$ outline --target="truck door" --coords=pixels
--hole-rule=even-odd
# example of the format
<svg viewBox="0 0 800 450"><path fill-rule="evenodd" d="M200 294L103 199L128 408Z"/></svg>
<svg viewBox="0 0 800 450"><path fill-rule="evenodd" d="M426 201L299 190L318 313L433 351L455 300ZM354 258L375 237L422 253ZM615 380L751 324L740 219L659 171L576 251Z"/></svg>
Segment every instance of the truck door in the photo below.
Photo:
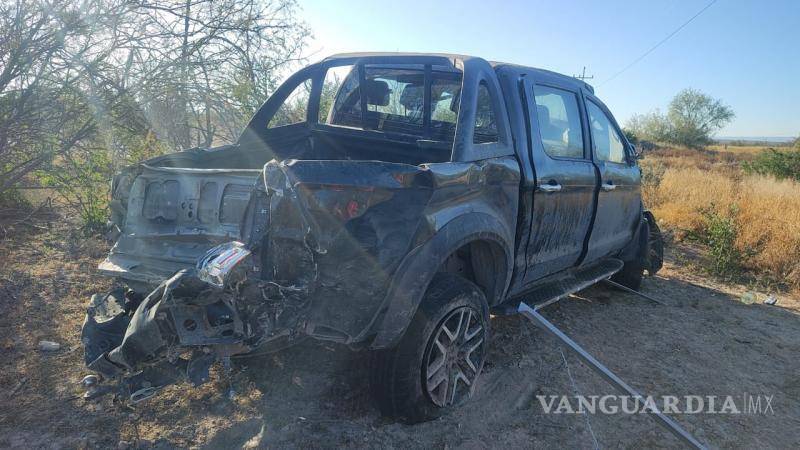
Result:
<svg viewBox="0 0 800 450"><path fill-rule="evenodd" d="M612 254L625 246L633 237L641 215L640 186L640 171L626 141L612 116L601 102L592 96L586 95L586 108L590 131L594 161L600 176L600 188L598 194L597 213L591 232L585 261L590 262Z"/></svg>
<svg viewBox="0 0 800 450"><path fill-rule="evenodd" d="M557 85L533 84L527 77L523 83L527 100L530 148L537 186L533 192L533 201L530 233L526 252L527 268L524 280L528 283L576 264L580 258L594 212L594 197L597 184L596 174L589 150L588 132L582 112L582 98L579 91Z"/></svg>

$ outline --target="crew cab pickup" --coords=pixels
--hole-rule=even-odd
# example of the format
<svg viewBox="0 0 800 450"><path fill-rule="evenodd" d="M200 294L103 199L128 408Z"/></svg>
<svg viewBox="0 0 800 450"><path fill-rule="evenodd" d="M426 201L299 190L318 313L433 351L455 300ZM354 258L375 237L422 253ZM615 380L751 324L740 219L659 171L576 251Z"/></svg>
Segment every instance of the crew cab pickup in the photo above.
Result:
<svg viewBox="0 0 800 450"><path fill-rule="evenodd" d="M119 393L139 402L179 379L198 384L208 380L209 366L237 354L279 348L305 337L336 342L374 353L372 387L382 412L410 421L429 420L469 399L485 361L491 314L514 312L521 299L540 307L607 277L636 290L645 270L653 273L661 267L661 239L652 215L643 208L635 150L589 84L549 71L466 56L438 54L345 54L331 57L296 72L259 108L235 145L192 149L159 157L131 166L113 178L111 207L119 238L99 271L119 280L119 288L91 299L83 332L87 365Z"/></svg>

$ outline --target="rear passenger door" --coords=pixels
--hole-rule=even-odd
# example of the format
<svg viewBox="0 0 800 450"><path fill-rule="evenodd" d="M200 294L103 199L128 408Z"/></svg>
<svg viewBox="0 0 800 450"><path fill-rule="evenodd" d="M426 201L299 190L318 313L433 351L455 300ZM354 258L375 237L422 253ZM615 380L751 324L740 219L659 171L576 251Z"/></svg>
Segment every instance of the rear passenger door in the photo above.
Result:
<svg viewBox="0 0 800 450"><path fill-rule="evenodd" d="M590 237L585 261L590 262L612 254L624 247L633 237L641 215L640 184L640 171L621 131L607 108L595 97L586 95L586 107L594 160L600 174L600 188L598 194L597 213Z"/></svg>
<svg viewBox="0 0 800 450"><path fill-rule="evenodd" d="M527 283L575 265L580 259L594 212L594 192L597 184L595 168L590 157L587 132L582 113L582 98L579 91L554 84L531 84L527 78L524 82L527 99L531 156L533 162L536 181L536 188L533 193L531 228L526 252L527 264L525 279Z"/></svg>

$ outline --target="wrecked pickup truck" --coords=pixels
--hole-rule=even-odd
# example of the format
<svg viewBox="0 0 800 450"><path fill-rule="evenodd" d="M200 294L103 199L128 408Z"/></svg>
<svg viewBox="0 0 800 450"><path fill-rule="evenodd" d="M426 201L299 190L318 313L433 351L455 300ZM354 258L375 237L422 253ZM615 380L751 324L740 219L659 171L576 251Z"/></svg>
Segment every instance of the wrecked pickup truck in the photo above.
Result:
<svg viewBox="0 0 800 450"><path fill-rule="evenodd" d="M585 82L548 71L465 56L430 54L348 54L327 58L292 75L254 116L236 144L210 149L198 148L154 158L126 169L113 178L111 208L118 239L99 271L118 280L120 288L92 298L83 330L86 362L101 381L134 402L145 399L166 385L180 381L205 383L212 363L229 364L231 356L283 347L306 336L374 352L372 386L382 412L411 421L429 420L469 399L486 358L490 315L513 311L523 296L528 304L546 304L606 277L636 289L645 271L656 272L661 264L661 239L652 215L642 207L636 154L610 113Z"/></svg>

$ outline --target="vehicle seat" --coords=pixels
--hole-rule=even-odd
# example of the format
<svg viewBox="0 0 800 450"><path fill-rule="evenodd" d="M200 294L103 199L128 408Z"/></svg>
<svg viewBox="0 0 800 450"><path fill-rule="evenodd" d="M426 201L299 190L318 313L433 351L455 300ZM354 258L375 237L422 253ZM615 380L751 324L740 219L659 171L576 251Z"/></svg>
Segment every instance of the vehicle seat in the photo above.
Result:
<svg viewBox="0 0 800 450"><path fill-rule="evenodd" d="M537 105L537 114L539 122L541 136L543 140L562 142L563 138L562 131L551 123L549 109L543 105Z"/></svg>
<svg viewBox="0 0 800 450"><path fill-rule="evenodd" d="M368 104L381 106L385 106L389 104L389 97L391 90L387 82L382 80L378 80L366 79L363 85Z"/></svg>
<svg viewBox="0 0 800 450"><path fill-rule="evenodd" d="M406 108L406 117L410 119L409 121L415 122L418 118L421 123L423 111L424 99L423 86L410 84L405 86L399 100L400 104Z"/></svg>

